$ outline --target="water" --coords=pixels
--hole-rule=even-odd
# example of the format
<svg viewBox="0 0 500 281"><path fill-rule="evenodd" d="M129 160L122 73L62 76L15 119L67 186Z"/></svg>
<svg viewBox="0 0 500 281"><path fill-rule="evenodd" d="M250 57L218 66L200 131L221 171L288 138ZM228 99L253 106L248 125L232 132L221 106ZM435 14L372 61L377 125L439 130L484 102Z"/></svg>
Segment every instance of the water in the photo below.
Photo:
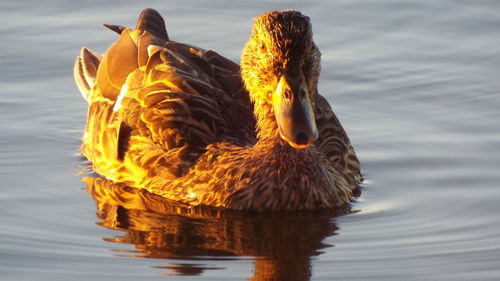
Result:
<svg viewBox="0 0 500 281"><path fill-rule="evenodd" d="M44 1L4 1L0 3L0 132L0 280L208 280L270 280L274 277L287 280L500 280L500 238L500 188L500 92L500 1L346 1L267 1L251 2L219 1L213 2L190 1L105 1ZM327 97L346 129L362 163L365 179L361 197L352 204L352 212L246 215L200 209L181 209L148 194L115 185L82 181L82 173L89 175L88 165L78 152L86 114L86 105L73 82L72 64L82 44L102 53L117 36L99 25L109 23L132 26L143 7L155 7L165 16L170 38L216 50L236 61L250 31L251 18L264 11L285 8L299 9L311 17L316 42L322 52L322 72L319 91Z"/></svg>

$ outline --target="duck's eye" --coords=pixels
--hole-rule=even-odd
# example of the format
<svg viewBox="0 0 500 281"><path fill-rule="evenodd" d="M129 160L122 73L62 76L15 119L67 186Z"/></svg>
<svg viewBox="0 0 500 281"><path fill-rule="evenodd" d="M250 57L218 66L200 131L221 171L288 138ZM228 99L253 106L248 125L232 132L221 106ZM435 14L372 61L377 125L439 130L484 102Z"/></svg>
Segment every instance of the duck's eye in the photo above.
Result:
<svg viewBox="0 0 500 281"><path fill-rule="evenodd" d="M280 62L275 62L273 63L273 67L275 71L275 73L279 76L280 76L284 73L283 72L282 66Z"/></svg>
<svg viewBox="0 0 500 281"><path fill-rule="evenodd" d="M263 52L267 51L266 50L266 45L264 43L260 43L259 46L260 50Z"/></svg>
<svg viewBox="0 0 500 281"><path fill-rule="evenodd" d="M286 89L283 93L283 96L286 101L291 101L293 97L293 93L291 91L287 90Z"/></svg>

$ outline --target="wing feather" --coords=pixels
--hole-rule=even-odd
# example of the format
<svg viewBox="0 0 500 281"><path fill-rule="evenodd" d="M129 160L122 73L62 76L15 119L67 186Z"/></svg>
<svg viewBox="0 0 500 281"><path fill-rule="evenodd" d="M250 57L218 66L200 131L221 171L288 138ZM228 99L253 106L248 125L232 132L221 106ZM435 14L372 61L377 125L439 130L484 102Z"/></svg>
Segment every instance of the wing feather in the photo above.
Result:
<svg viewBox="0 0 500 281"><path fill-rule="evenodd" d="M344 174L348 175L348 179L356 184L361 181L360 168L360 164L354 150L346 133L339 121L333 112L329 104L324 97L318 94L315 97L315 117L318 130L319 136L315 143L319 150L331 161L334 166L343 170Z"/></svg>
<svg viewBox="0 0 500 281"><path fill-rule="evenodd" d="M154 26L161 23L154 13L142 17L136 29L121 28L118 40L108 49L100 63L89 108L87 132L83 147L85 153L99 168L99 172L112 179L128 182L134 185L144 185L148 178L148 174L163 173L160 177L166 179L178 177L186 173L210 144L223 140L233 138L244 144L251 144L255 142L255 120L252 113L252 107L242 84L238 65L214 52L168 40L167 32ZM112 173L125 169L131 175L124 178L126 173ZM156 165L167 166L167 169L156 169Z"/></svg>

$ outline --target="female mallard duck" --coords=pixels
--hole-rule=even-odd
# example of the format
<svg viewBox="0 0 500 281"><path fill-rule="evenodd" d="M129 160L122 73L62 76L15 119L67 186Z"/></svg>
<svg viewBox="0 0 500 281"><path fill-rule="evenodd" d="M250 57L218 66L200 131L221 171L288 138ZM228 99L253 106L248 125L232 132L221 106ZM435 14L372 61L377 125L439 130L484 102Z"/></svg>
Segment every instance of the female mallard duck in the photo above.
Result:
<svg viewBox="0 0 500 281"><path fill-rule="evenodd" d="M102 57L84 47L75 64L75 78L84 97L89 103L87 124L83 140L82 152L92 163L96 172L111 180L142 188L167 198L193 205L205 205L243 210L287 210L331 208L346 204L351 198L361 178L358 160L346 134L327 102L317 91L320 63L320 53L313 41L309 18L296 11L289 10L266 13L255 19L252 34L242 53L241 67L214 52L169 40L162 17L155 10L147 9L141 13L135 30L113 25L105 25L121 35Z"/></svg>

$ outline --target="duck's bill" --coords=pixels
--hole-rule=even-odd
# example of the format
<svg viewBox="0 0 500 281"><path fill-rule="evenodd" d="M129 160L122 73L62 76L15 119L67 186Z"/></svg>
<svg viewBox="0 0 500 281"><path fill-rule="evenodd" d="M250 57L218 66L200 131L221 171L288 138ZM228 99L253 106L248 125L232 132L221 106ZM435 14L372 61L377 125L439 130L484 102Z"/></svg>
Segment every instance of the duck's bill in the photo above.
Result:
<svg viewBox="0 0 500 281"><path fill-rule="evenodd" d="M273 106L281 138L285 140L291 146L298 149L302 149L307 147L318 138L318 133L309 94L302 71L298 71L296 75L291 75L286 73L281 77L273 97Z"/></svg>

